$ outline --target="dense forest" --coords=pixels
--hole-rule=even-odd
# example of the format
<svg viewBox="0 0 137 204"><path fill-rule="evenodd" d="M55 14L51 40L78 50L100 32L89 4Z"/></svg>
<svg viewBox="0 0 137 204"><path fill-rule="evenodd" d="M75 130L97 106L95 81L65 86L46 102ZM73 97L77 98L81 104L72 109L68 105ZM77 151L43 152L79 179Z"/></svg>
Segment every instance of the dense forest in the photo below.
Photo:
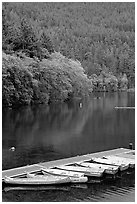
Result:
<svg viewBox="0 0 137 204"><path fill-rule="evenodd" d="M93 91L111 91L124 90L128 88L134 87L135 75L135 2L109 2L105 3L99 2L48 2L33 3L27 2L23 3L19 2L14 3L4 2L2 6L2 36L3 62L2 66L3 74L3 105L31 104L32 103L48 103L56 101L65 101L74 97L83 97L87 96Z"/></svg>

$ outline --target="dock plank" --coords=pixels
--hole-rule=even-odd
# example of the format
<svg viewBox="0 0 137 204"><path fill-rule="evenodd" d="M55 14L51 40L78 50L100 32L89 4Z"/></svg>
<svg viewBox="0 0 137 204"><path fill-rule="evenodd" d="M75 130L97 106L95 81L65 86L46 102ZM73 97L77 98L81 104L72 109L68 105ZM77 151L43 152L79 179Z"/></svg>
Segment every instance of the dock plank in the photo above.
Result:
<svg viewBox="0 0 137 204"><path fill-rule="evenodd" d="M126 158L135 160L135 155L125 154L127 153L120 153L122 154L117 154L114 156L123 157L121 158Z"/></svg>
<svg viewBox="0 0 137 204"><path fill-rule="evenodd" d="M115 109L135 109L135 107L117 107L116 105Z"/></svg>
<svg viewBox="0 0 137 204"><path fill-rule="evenodd" d="M58 160L57 160L46 162L30 165L25 166L21 167L13 168L14 169L3 170L2 173L2 178L3 180L5 176L11 177L15 177L21 175L22 175L26 172L30 172L29 173L38 171L42 168L49 168L61 165L65 165L72 164L72 163L84 161L92 158L93 157L97 157L108 156L113 155L120 154L132 151L134 150L131 150L123 148L119 148L117 149L110 150L98 152L84 155L72 157L70 158L66 158Z"/></svg>

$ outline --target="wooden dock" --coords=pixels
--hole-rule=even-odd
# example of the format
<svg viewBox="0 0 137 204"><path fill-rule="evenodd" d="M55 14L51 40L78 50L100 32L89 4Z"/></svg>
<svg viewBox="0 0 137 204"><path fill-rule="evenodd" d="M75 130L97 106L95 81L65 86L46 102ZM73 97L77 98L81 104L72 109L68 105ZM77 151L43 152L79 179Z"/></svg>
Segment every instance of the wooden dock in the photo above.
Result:
<svg viewBox="0 0 137 204"><path fill-rule="evenodd" d="M115 109L135 109L135 107L117 107L116 105Z"/></svg>
<svg viewBox="0 0 137 204"><path fill-rule="evenodd" d="M81 162L87 160L89 160L94 157L100 157L114 155L121 155L127 153L128 157L130 157L130 154L134 154L135 152L135 150L132 150L123 148L119 148L117 149L116 149L105 151L94 153L84 155L80 156L76 156L74 157L68 158L57 160L46 162L30 165L25 166L11 169L5 170L2 171L2 180L3 180L5 176L12 177L12 178L15 177L23 175L27 172L31 173L40 171L43 168L49 168L56 167L61 165L65 165L72 164L76 162Z"/></svg>

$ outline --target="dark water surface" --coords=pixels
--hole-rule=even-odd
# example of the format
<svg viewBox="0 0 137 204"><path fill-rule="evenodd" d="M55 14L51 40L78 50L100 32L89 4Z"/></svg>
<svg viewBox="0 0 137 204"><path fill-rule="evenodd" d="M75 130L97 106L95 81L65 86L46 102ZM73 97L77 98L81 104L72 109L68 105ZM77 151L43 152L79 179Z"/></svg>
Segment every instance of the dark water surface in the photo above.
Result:
<svg viewBox="0 0 137 204"><path fill-rule="evenodd" d="M3 147L2 154L2 165L3 169L8 169L38 162L47 161L79 155L122 147L128 148L129 142L135 143L135 109L115 109L114 106L135 106L135 97L134 93L114 93L110 94L104 93L98 93L91 97L89 101L82 101L82 107L79 106L79 101L67 104L50 106L41 105L32 107L27 107L12 109L7 108L3 109L3 114L2 118L3 130L2 143ZM119 201L135 201L135 182L134 173L132 173L111 183L93 184L74 187L69 187L64 191L53 190L47 191L43 189L36 191L32 190L28 191L15 191L3 192L3 201L37 201L35 202L42 201L74 202L81 201L85 202L96 201L110 201L114 202ZM16 151L9 151L14 146Z"/></svg>

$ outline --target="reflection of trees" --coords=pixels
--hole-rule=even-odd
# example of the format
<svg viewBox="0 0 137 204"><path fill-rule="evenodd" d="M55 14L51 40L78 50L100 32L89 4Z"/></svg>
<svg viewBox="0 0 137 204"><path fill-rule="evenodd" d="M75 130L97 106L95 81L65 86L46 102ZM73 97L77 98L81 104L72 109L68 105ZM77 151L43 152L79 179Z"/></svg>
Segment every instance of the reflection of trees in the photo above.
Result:
<svg viewBox="0 0 137 204"><path fill-rule="evenodd" d="M51 106L42 106L26 107L22 109L15 109L11 110L3 109L3 148L5 149L15 145L16 149L15 156L17 159L19 151L25 157L23 162L31 157L28 162L35 163L36 159L40 160L49 158L52 155L54 159L62 155L70 156L78 154L83 154L96 151L114 148L118 145L121 146L128 145L130 139L134 139L134 112L127 110L122 111L122 110L117 111L113 108L118 104L122 105L124 103L129 106L135 96L123 94L120 95L116 94L106 94L105 98L97 99L93 99L88 102L83 103L83 107L81 109L78 104L66 104ZM6 156L4 160L8 157L9 151Z"/></svg>
<svg viewBox="0 0 137 204"><path fill-rule="evenodd" d="M53 106L50 108L47 106L40 106L39 108L33 107L35 108L25 108L22 110L9 110L4 113L3 122L3 130L5 134L6 129L10 130L10 133L6 132L6 135L3 136L8 138L7 139L11 137L16 138L17 146L23 143L25 144L23 145L28 145L33 146L33 143L38 140L40 144L42 139L50 143L50 141L54 142L55 141L52 141L57 139L57 137L61 137L61 139L67 139L66 136L68 133L68 137L72 137L72 133L75 135L79 135L83 129L83 128L88 116L88 110L84 108L82 109L78 108L76 109L68 108L67 104L63 104L65 105L57 106ZM9 125L7 129L6 123L8 122Z"/></svg>
<svg viewBox="0 0 137 204"><path fill-rule="evenodd" d="M88 116L88 112L85 108L81 109L79 108L78 103L75 108L73 107L68 107L67 104L62 105L54 106L49 108L48 106L30 107L22 109L16 110L7 110L3 111L3 149L5 149L3 155L6 155L5 157L3 156L3 164L6 168L7 163L8 163L7 159L11 162L12 155L14 159L11 164L15 167L17 163L21 165L23 164L34 163L43 159L55 159L61 156L60 152L61 152L60 146L66 144L70 145L71 140L74 137L80 136L83 129ZM6 149L12 146L16 146L16 152L12 153ZM31 160L29 159L31 156ZM68 154L67 153L62 154Z"/></svg>
<svg viewBox="0 0 137 204"><path fill-rule="evenodd" d="M95 97L94 101L91 101L91 105L92 107L94 102L94 110L99 108L105 110L105 112L108 112L112 110L116 106L128 106L129 100L132 100L130 99L135 97L134 96L130 97L127 96L130 95L126 92L122 92L118 93L119 92L115 93L106 93L102 94L101 92L101 96L99 100ZM133 101L132 102L134 105ZM132 104L131 105L132 107Z"/></svg>

